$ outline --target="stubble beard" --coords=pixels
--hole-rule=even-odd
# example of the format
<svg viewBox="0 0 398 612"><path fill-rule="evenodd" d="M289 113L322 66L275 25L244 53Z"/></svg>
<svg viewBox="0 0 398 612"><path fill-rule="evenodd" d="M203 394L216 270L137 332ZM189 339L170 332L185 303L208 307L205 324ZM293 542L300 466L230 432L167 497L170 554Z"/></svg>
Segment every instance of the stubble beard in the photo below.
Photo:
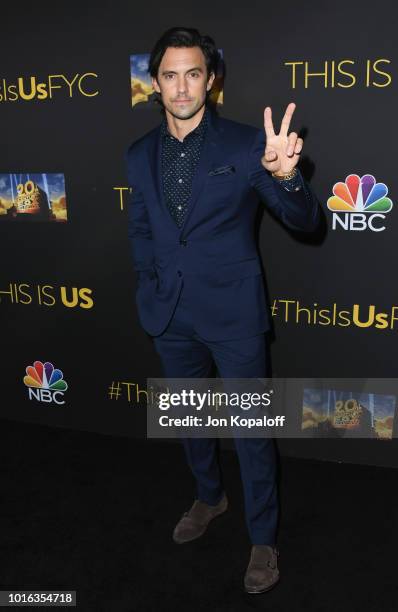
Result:
<svg viewBox="0 0 398 612"><path fill-rule="evenodd" d="M191 102L187 103L187 107L179 109L174 106L174 101L169 105L165 106L169 113L174 117L181 120L186 120L190 119L198 113L205 103L205 97L201 102L196 104L193 108L189 106Z"/></svg>

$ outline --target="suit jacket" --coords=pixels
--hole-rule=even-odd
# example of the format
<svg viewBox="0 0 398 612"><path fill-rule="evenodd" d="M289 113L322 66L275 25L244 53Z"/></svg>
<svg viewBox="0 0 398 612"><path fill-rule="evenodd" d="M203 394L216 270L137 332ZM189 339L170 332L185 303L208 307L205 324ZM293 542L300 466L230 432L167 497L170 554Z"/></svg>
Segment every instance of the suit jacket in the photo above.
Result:
<svg viewBox="0 0 398 612"><path fill-rule="evenodd" d="M179 297L184 281L192 286L194 298L191 305L192 318L197 331L204 339L215 340L238 339L266 331L270 325L259 255L256 247L254 222L260 198L287 226L295 230L312 231L318 223L319 205L309 186L296 192L289 192L260 165L265 146L264 130L223 118L211 111L200 158L193 181L191 194L183 227L178 228L167 207L163 196L161 168L161 129L160 125L132 144L127 151L128 182L133 191L128 205L128 231L134 268L137 273L136 303L141 324L148 334L156 336L163 332L171 318Z"/></svg>

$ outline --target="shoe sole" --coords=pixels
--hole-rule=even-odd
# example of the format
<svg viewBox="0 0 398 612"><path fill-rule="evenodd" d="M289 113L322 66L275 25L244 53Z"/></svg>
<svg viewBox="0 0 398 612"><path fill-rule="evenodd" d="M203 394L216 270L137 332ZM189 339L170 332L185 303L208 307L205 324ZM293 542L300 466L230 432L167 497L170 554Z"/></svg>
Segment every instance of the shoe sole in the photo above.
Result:
<svg viewBox="0 0 398 612"><path fill-rule="evenodd" d="M223 515L227 510L228 506L226 508L217 514L213 516L202 532L192 538L184 540L178 540L173 537L173 541L178 544L182 544L193 541L197 539L203 535L206 531L211 522L216 518Z"/></svg>
<svg viewBox="0 0 398 612"><path fill-rule="evenodd" d="M279 583L280 578L278 576L278 579L273 583L269 586L265 588L261 589L255 587L249 588L251 587L247 588L245 586L245 590L247 593L254 594L258 594L263 593L269 591Z"/></svg>

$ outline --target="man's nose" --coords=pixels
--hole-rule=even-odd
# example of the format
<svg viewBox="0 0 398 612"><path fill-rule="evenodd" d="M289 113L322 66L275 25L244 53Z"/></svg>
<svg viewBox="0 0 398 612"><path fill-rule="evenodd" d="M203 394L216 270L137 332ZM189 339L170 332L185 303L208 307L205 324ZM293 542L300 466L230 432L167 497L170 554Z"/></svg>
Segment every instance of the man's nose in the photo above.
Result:
<svg viewBox="0 0 398 612"><path fill-rule="evenodd" d="M185 77L179 77L177 85L179 95L180 94L185 94L187 90L187 83Z"/></svg>

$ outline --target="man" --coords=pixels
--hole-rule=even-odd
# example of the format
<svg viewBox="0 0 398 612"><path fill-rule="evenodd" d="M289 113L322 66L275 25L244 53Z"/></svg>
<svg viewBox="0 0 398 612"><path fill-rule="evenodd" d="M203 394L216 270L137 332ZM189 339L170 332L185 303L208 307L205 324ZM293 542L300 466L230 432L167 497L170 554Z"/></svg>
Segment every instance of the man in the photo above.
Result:
<svg viewBox="0 0 398 612"><path fill-rule="evenodd" d="M165 378L208 378L214 362L221 378L266 377L266 355L265 336L269 323L259 256L255 245L254 222L260 198L289 228L311 232L317 226L319 211L317 200L296 167L304 143L295 132L287 133L295 105L288 104L278 135L274 131L270 107L264 109L264 130L218 117L208 104L208 98L217 70L218 52L213 40L194 29L173 28L164 33L152 51L149 66L153 87L163 107L165 117L160 125L130 146L127 155L128 177L132 195L128 208L128 229L134 265L138 279L136 301L141 325L152 337L162 362ZM250 558L244 581L246 591L254 593L268 591L278 580L276 530L278 512L275 473L275 452L272 439L252 438L235 438L244 491L246 521L252 545ZM174 542L183 543L201 536L212 519L226 510L228 502L223 488L216 450L217 439L182 439L189 465L196 479L197 496L190 510L184 513L173 533Z"/></svg>

